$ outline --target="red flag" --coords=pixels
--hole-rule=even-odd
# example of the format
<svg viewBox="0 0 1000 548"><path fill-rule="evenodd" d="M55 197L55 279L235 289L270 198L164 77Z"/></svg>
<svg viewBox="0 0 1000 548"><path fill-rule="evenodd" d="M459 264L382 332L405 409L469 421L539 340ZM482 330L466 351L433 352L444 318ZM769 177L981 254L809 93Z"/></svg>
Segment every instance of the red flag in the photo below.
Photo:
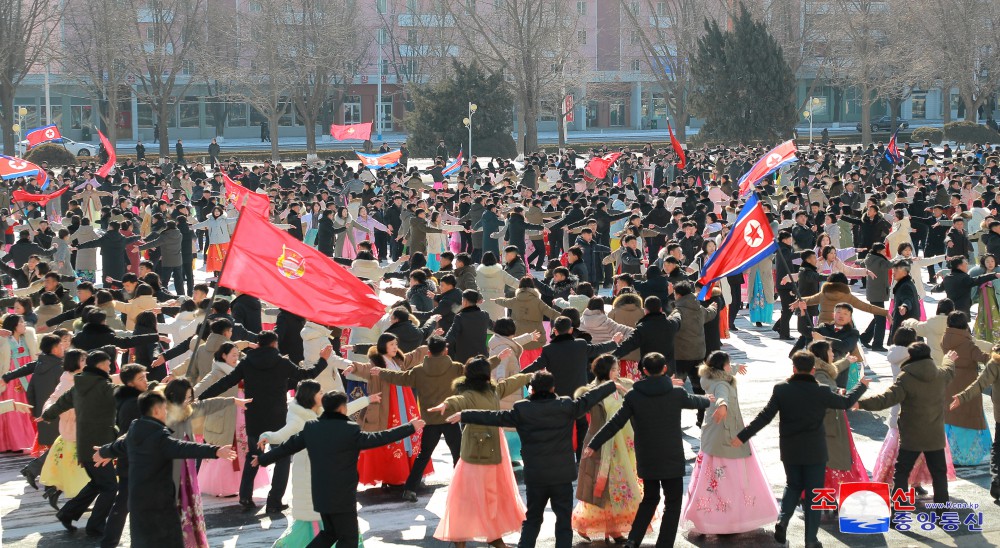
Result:
<svg viewBox="0 0 1000 548"><path fill-rule="evenodd" d="M226 191L226 199L232 203L237 211L243 212L244 208L257 214L267 219L270 213L270 200L268 196L253 192L234 181L226 174L222 173Z"/></svg>
<svg viewBox="0 0 1000 548"><path fill-rule="evenodd" d="M585 171L590 173L598 179L602 179L605 177L610 166L614 164L623 154L619 152L615 152L601 157L596 157L590 160L586 166Z"/></svg>
<svg viewBox="0 0 1000 548"><path fill-rule="evenodd" d="M371 135L373 122L366 123L343 125L331 124L330 132L334 140L348 140L352 139L369 140Z"/></svg>
<svg viewBox="0 0 1000 548"><path fill-rule="evenodd" d="M256 215L242 215L239 220L233 234L219 285L244 292L262 299L280 308L322 325L371 327L384 315L386 308L372 289L332 259L273 225L264 218Z"/></svg>
<svg viewBox="0 0 1000 548"><path fill-rule="evenodd" d="M12 199L15 201L24 202L36 202L43 206L53 199L57 198L66 192L70 186L66 186L50 194L37 194L29 193L23 190L15 190L12 195Z"/></svg>
<svg viewBox="0 0 1000 548"><path fill-rule="evenodd" d="M97 175L103 178L106 178L116 163L116 155L115 150L103 133L98 130L100 140L108 156L108 161L97 170Z"/></svg>
<svg viewBox="0 0 1000 548"><path fill-rule="evenodd" d="M679 157L677 164L677 169L684 169L686 165L686 155L681 145L674 135L669 121L667 120L669 136L670 134L671 145L674 151Z"/></svg>

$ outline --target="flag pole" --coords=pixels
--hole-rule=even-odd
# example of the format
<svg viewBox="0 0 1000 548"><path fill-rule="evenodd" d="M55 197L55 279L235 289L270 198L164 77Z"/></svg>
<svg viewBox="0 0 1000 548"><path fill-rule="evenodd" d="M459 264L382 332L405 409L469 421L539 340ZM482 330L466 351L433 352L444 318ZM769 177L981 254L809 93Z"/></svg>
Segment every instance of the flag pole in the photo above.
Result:
<svg viewBox="0 0 1000 548"><path fill-rule="evenodd" d="M802 297L799 291L795 278L793 278L793 273L791 267L787 262L781 252L780 246L781 246L780 240L777 239L777 233L774 238L778 244L778 248L776 254L787 272L797 302L802 301ZM811 325L812 321L812 316L807 309L805 313ZM754 188L752 195L756 196L758 200L760 200L760 196Z"/></svg>

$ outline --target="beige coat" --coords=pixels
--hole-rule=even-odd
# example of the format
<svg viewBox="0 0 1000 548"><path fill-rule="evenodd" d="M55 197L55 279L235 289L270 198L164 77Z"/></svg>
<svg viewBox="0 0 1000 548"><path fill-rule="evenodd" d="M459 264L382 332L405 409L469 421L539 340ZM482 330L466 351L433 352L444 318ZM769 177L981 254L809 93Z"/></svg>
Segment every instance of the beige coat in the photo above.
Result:
<svg viewBox="0 0 1000 548"><path fill-rule="evenodd" d="M835 282L824 284L818 294L810 296L803 296L802 300L809 306L819 306L818 323L833 323L834 308L838 304L844 302L850 304L856 309L862 310L878 316L887 316L886 309L872 305L858 298L852 294L848 285L843 283Z"/></svg>
<svg viewBox="0 0 1000 548"><path fill-rule="evenodd" d="M519 281L503 270L502 265L496 264L489 266L477 265L476 270L476 283L484 301L480 306L494 320L504 317L504 308L492 300L504 298L506 287L517 288Z"/></svg>
<svg viewBox="0 0 1000 548"><path fill-rule="evenodd" d="M557 311L543 302L538 291L532 288L526 289L518 288L513 298L495 299L498 305L511 309L511 316L516 325L516 335L538 332L545 333L543 321L546 317L551 321L560 316ZM531 341L524 345L524 350L531 350L541 348L544 344L540 341Z"/></svg>
<svg viewBox="0 0 1000 548"><path fill-rule="evenodd" d="M626 293L618 296L614 301L613 308L608 314L608 318L620 324L634 328L638 322L645 314L641 299L638 295ZM640 350L635 350L622 358L622 360L633 361L638 361L640 357Z"/></svg>
<svg viewBox="0 0 1000 548"><path fill-rule="evenodd" d="M202 430L204 435L205 443L224 446L233 444L236 430L236 416L237 410L235 405L225 405L204 413ZM219 380L232 372L233 368L226 363L214 361L210 372L199 382L194 387L194 396L198 396ZM234 387L222 393L219 397L230 398L238 397L238 387ZM192 417L192 429L197 433L199 424L193 424L197 421Z"/></svg>
<svg viewBox="0 0 1000 548"><path fill-rule="evenodd" d="M368 384L368 394L380 393L386 396L385 401L371 403L367 409L361 425L363 431L372 432L388 429L389 409L389 398L386 392L391 385L382 382L379 377L371 375L371 369L376 366L371 362L361 364L354 373L358 378L365 380ZM422 346L406 354L399 353L394 359L395 364L404 372L421 363L425 357L429 354L427 346Z"/></svg>
<svg viewBox="0 0 1000 548"><path fill-rule="evenodd" d="M446 409L445 416L465 410L500 410L500 400L508 396L521 393L521 389L530 382L532 374L517 374L497 382L495 392L481 392L468 390L456 395L448 397L445 401ZM460 458L467 463L487 465L501 463L500 439L501 431L497 427L468 424L463 428Z"/></svg>
<svg viewBox="0 0 1000 548"><path fill-rule="evenodd" d="M532 341L532 334L528 333L510 338L495 334L490 339L488 345L490 356L498 356L503 350L512 349L512 354L500 362L499 366L493 370L493 380L499 381L519 373L521 369L520 359L524 349L524 345ZM503 397L500 402L500 409L508 410L513 408L513 404L523 398L521 392L516 392Z"/></svg>
<svg viewBox="0 0 1000 548"><path fill-rule="evenodd" d="M5 374L11 370L12 350L9 337L0 337L0 375ZM25 327L24 340L27 349L33 361L40 351L38 345L36 335L34 328Z"/></svg>
<svg viewBox="0 0 1000 548"><path fill-rule="evenodd" d="M841 409L827 409L824 419L824 425L828 455L827 468L842 471L850 470L852 466L852 457L850 449L850 438L852 434L849 430L845 411ZM845 358L831 364L817 358L815 365L816 370L815 377L818 383L828 386L832 391L837 391L836 379L839 374L850 367L851 359Z"/></svg>
<svg viewBox="0 0 1000 548"><path fill-rule="evenodd" d="M132 298L129 302L114 301L114 307L116 311L123 313L127 315L125 327L127 331L132 331L135 326L135 318L142 312L152 310L157 308L158 304L155 297L150 295L145 295Z"/></svg>
<svg viewBox="0 0 1000 548"><path fill-rule="evenodd" d="M955 375L948 384L946 390L946 405L950 403L951 399L977 380L979 371L979 364L987 362L991 357L982 351L977 345L971 333L966 329L947 327L943 336L941 346L945 353L954 350L959 354L955 364ZM945 414L945 424L965 428L977 430L983 430L988 428L984 417L982 395L967 397L966 402L954 410L946 409Z"/></svg>

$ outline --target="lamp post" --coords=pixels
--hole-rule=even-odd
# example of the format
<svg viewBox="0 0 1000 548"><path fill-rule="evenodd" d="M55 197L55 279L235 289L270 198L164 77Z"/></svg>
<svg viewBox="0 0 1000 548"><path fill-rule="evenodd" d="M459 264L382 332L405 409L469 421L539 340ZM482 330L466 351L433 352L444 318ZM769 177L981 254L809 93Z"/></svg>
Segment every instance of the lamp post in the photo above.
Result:
<svg viewBox="0 0 1000 548"><path fill-rule="evenodd" d="M472 149L472 117L476 112L478 108L476 104L469 102L468 107L468 116L463 119L463 124L467 127L468 131L469 146L468 147L468 162L471 167Z"/></svg>
<svg viewBox="0 0 1000 548"><path fill-rule="evenodd" d="M15 147L18 151L21 145L20 143L22 139L22 126L24 119L28 113L28 109L24 107L20 107L17 112L17 116L16 121L12 126L12 130L17 133L18 137L17 143Z"/></svg>
<svg viewBox="0 0 1000 548"><path fill-rule="evenodd" d="M809 141L812 145L813 141L814 107L820 103L819 98L811 97L808 104L808 110L802 113L809 120L810 128Z"/></svg>

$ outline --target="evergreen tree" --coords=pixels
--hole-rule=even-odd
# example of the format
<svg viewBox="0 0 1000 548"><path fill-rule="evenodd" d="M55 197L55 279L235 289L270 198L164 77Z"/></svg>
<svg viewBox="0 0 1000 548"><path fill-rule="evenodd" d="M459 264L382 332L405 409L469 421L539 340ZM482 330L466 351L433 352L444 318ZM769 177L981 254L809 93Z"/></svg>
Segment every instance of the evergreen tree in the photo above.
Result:
<svg viewBox="0 0 1000 548"><path fill-rule="evenodd" d="M692 113L706 121L701 131L708 140L724 142L748 142L757 141L772 143L789 137L797 120L795 97L795 76L783 56L781 48L763 23L754 20L743 4L732 31L723 31L715 21L705 21L706 33L699 41L698 50L691 70L696 86L691 98Z"/></svg>
<svg viewBox="0 0 1000 548"><path fill-rule="evenodd" d="M462 120L468 116L469 102L476 104L478 109L472 117L473 154L477 156L497 156L512 157L516 155L516 146L511 136L511 113L514 99L501 75L488 73L474 62L466 66L453 59L452 75L437 83L417 87L412 91L413 109L406 115L405 122L409 132L408 145L415 156L433 156L439 140L444 139L451 157L457 155L460 145L465 152L464 158L468 160L468 130Z"/></svg>

